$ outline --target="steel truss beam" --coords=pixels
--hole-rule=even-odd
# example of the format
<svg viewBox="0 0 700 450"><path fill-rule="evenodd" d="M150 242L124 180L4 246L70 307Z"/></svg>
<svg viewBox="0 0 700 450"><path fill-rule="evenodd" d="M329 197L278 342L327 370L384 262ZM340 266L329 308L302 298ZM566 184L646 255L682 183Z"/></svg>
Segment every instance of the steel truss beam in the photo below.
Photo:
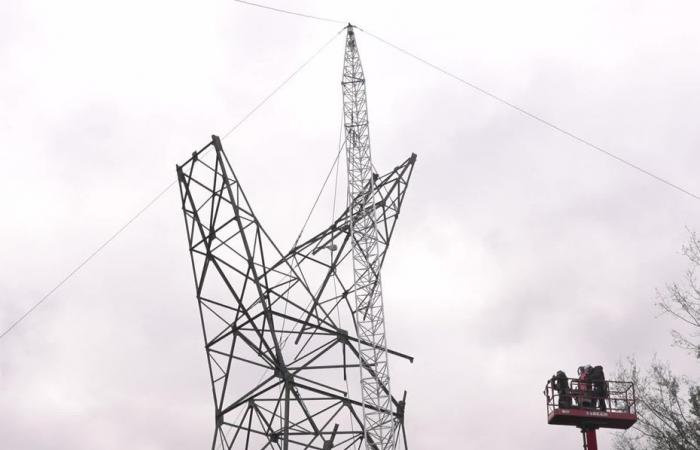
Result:
<svg viewBox="0 0 700 450"><path fill-rule="evenodd" d="M350 237L350 213L346 209L329 227L282 254L256 218L217 136L177 169L181 197L215 408L215 429L211 449L358 449L368 440L370 448L379 448L369 435L365 439L361 396L348 387L359 384L359 370L376 377L375 369L360 359L360 346L369 344L356 335L353 321L357 312L349 300L359 288L353 279ZM376 215L378 227L378 265L383 263L415 161L413 154L408 160L374 181L374 189L363 193L373 199L364 213ZM406 393L401 401L391 396L392 409L391 416L397 431L393 438L396 446L406 446L403 418ZM409 356L387 349L390 354L411 360ZM379 385L388 394L388 387Z"/></svg>

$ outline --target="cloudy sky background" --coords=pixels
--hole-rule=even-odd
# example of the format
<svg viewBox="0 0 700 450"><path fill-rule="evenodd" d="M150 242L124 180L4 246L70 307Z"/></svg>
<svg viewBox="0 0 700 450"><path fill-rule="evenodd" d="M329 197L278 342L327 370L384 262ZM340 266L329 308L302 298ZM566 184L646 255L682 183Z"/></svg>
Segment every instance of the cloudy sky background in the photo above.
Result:
<svg viewBox="0 0 700 450"><path fill-rule="evenodd" d="M543 384L559 367L573 373L579 364L598 363L612 369L620 358L634 354L645 363L656 354L691 375L696 368L681 350L670 348L672 322L654 309L655 290L682 277L687 264L679 252L690 228L699 229L700 203L529 119L360 33L357 38L367 78L374 164L383 172L415 151L419 159L383 276L389 342L417 358L414 364L392 362L393 387L409 389L407 427L413 449L578 449L581 441L577 430L546 426ZM273 13L227 0L196 2L128 1L124 2L5 0L0 4L0 151L4 246L0 256L0 328L5 329L174 178L174 165L208 142L211 133L222 135L340 28L335 24ZM213 425L211 395L178 195L174 188L0 343L0 444L6 449L191 449L209 446ZM352 21L698 194L700 91L700 6L695 2L608 1L576 2L337 2L269 0L270 5ZM340 83L343 41L342 36L223 143L258 215L283 248L292 243L337 152L341 110ZM312 225L328 221L332 196L324 195ZM606 449L613 433L603 431L600 438Z"/></svg>

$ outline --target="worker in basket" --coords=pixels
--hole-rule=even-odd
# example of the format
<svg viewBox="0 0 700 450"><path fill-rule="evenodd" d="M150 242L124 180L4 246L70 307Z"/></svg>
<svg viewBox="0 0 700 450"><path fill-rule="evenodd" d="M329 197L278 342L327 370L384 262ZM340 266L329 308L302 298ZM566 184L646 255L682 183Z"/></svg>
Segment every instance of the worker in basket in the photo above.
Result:
<svg viewBox="0 0 700 450"><path fill-rule="evenodd" d="M558 398L558 408L572 408L572 398L570 393L570 389L567 376L564 371L558 370L551 380L553 390L557 392Z"/></svg>
<svg viewBox="0 0 700 450"><path fill-rule="evenodd" d="M588 408L592 408L592 392L588 376L592 367L589 365L585 366L578 366L578 391L577 402L579 407Z"/></svg>
<svg viewBox="0 0 700 450"><path fill-rule="evenodd" d="M605 380L603 367L599 365L594 367L590 365L578 367L579 380L578 381L578 391L577 402L580 407L594 409L599 408L602 412L607 410L606 400L608 396L607 382Z"/></svg>
<svg viewBox="0 0 700 450"><path fill-rule="evenodd" d="M599 366L592 367L587 377L593 389L593 408L599 407L601 411L607 411L606 400L608 393L607 384L605 380L604 372L602 366L598 365Z"/></svg>

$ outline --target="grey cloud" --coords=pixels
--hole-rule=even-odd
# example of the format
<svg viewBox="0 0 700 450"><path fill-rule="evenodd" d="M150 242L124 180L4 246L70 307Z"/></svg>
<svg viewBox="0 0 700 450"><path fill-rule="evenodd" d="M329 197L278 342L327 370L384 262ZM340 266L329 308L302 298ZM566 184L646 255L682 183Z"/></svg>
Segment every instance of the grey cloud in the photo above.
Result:
<svg viewBox="0 0 700 450"><path fill-rule="evenodd" d="M393 363L393 380L409 389L408 434L414 448L578 449L578 432L546 426L541 388L553 371L596 360L611 368L620 357L635 352L642 360L656 353L683 366L685 355L669 348L669 318L654 318L654 290L683 275L684 261L678 250L699 217L696 202L455 83L359 34L359 44L368 78L371 131L376 164L381 172L416 151L418 162L384 274L390 344L417 357L414 364ZM6 242L0 257L0 327L10 323L174 177L174 166L216 133L224 133L339 27L275 15L221 1L203 4L56 2L5 3L0 18L0 100L0 137L4 170L0 183L6 213L0 227ZM179 202L173 189L0 344L0 431L5 449L190 448L209 444L212 422L210 393ZM335 17L346 17L598 143L693 190L700 190L696 175L700 86L696 4L689 2L660 6L640 2L567 5L560 2L465 4L360 3L352 7L308 1L293 7ZM338 148L342 38L338 40L223 144L264 226L284 248L293 242ZM328 222L333 194L325 193L307 231Z"/></svg>

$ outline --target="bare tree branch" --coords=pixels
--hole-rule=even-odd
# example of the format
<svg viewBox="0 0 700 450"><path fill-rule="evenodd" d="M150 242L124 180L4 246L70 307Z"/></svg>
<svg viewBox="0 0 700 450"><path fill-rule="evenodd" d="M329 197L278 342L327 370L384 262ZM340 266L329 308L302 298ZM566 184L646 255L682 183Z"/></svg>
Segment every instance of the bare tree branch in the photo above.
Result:
<svg viewBox="0 0 700 450"><path fill-rule="evenodd" d="M659 361L655 358L649 368L642 374L634 358L628 358L625 364L620 364L618 371L619 379L632 380L637 388L637 410L638 420L634 428L617 436L614 447L618 450L700 450L700 385L685 377L678 378L667 364ZM691 352L696 358L700 359L700 287L695 272L700 269L700 240L695 232L689 230L689 241L683 248L683 253L690 263L690 267L685 275L685 286L680 286L676 283L668 284L664 293L657 293L657 306L663 314L667 314L678 320L683 330L672 329L673 345Z"/></svg>

